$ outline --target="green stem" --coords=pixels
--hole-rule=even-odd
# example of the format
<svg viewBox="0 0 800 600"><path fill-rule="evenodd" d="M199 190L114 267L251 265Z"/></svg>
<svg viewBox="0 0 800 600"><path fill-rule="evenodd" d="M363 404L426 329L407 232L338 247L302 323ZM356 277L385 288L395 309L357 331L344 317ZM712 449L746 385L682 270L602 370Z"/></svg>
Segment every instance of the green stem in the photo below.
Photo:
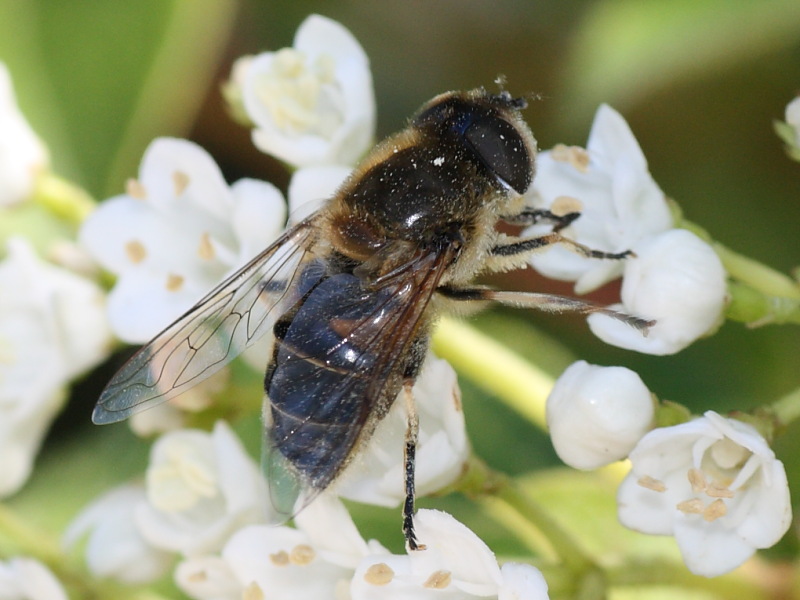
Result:
<svg viewBox="0 0 800 600"><path fill-rule="evenodd" d="M95 202L85 190L66 180L51 173L41 175L37 180L34 196L35 201L56 216L74 225L79 225L94 210Z"/></svg>
<svg viewBox="0 0 800 600"><path fill-rule="evenodd" d="M680 217L677 222L677 226L691 231L710 244L722 262L729 276L766 295L800 300L800 285L790 277L768 266L734 251L713 239L707 231L697 224Z"/></svg>
<svg viewBox="0 0 800 600"><path fill-rule="evenodd" d="M543 506L527 494L516 479L494 470L478 457L472 453L464 474L451 488L439 491L442 495L456 490L470 497L478 498L492 517L506 526L535 553L551 563L559 563L576 573L583 573L594 566L594 561L567 530L563 528Z"/></svg>
<svg viewBox="0 0 800 600"><path fill-rule="evenodd" d="M7 540L12 553L28 556L35 558L46 564L55 564L63 560L63 555L59 543L51 536L31 526L5 504L0 503L0 537Z"/></svg>
<svg viewBox="0 0 800 600"><path fill-rule="evenodd" d="M717 242L713 242L712 246L719 257L730 276L767 295L795 300L800 300L800 286L790 277L755 260L740 254Z"/></svg>
<svg viewBox="0 0 800 600"><path fill-rule="evenodd" d="M558 523L551 513L544 509L542 505L535 501L522 491L518 485L511 478L506 478L505 485L501 486L494 497L506 504L538 529L549 542L563 563L571 570L577 573L583 573L594 565L592 559L574 537Z"/></svg>
<svg viewBox="0 0 800 600"><path fill-rule="evenodd" d="M724 245L713 240L706 230L691 221L679 217L676 221L679 226L691 231L710 244L720 259L730 279L729 290L731 301L726 312L726 317L732 320L758 325L770 323L793 323L800 324L800 284L791 277L757 261L732 250Z"/></svg>
<svg viewBox="0 0 800 600"><path fill-rule="evenodd" d="M488 392L496 396L520 414L542 429L546 430L545 407L546 399L554 383L553 378L506 347L466 323L445 317L441 319L433 336L433 349L439 357L446 359L457 370Z"/></svg>

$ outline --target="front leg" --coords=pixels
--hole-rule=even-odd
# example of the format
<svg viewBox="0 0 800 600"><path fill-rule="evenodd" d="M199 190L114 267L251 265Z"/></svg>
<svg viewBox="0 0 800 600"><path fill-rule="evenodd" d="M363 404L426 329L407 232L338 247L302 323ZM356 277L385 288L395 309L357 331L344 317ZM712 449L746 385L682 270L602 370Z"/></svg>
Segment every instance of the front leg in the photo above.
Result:
<svg viewBox="0 0 800 600"><path fill-rule="evenodd" d="M581 212L569 212L565 214L556 214L546 209L540 209L526 208L514 215L503 216L502 220L510 224L524 226L530 226L545 222L553 224L553 232L557 232L567 227L580 216Z"/></svg>
<svg viewBox="0 0 800 600"><path fill-rule="evenodd" d="M578 254L588 258L619 260L635 256L631 250L615 253L595 250L563 236L555 230L554 232L533 238L523 238L508 236L502 233L498 239L499 243L493 246L490 250L486 262L487 269L491 271L506 271L526 266L532 254L548 246L555 244L562 244Z"/></svg>

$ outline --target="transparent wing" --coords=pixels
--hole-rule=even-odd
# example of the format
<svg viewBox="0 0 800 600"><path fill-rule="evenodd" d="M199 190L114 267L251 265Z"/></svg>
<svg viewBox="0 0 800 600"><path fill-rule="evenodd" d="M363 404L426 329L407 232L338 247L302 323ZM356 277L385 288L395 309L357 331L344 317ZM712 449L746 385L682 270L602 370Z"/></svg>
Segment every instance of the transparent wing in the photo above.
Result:
<svg viewBox="0 0 800 600"><path fill-rule="evenodd" d="M186 313L135 354L115 375L101 394L92 416L94 423L103 424L124 420L132 414L179 395L215 373L263 335L267 333L280 310L279 306L291 289L299 267L316 238L314 223L317 217L312 216L285 233L274 243L214 289Z"/></svg>
<svg viewBox="0 0 800 600"><path fill-rule="evenodd" d="M446 252L442 254L422 254L405 265L402 271L378 289L364 290L353 275L332 276L308 297L282 341L278 341L278 363L275 378L283 368L287 376L270 384L269 403L265 410L264 470L269 483L276 522L294 515L331 484L371 434L380 414L384 414L399 393L417 341L424 334L426 308L452 255ZM346 355L349 366L342 362Z"/></svg>

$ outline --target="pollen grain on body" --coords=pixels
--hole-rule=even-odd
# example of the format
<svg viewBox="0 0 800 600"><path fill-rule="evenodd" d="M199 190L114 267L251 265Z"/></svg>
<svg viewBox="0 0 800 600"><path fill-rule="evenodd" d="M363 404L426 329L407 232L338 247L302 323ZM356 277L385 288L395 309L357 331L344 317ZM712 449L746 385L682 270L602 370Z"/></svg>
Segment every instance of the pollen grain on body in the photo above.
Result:
<svg viewBox="0 0 800 600"><path fill-rule="evenodd" d="M394 577L394 571L385 563L377 563L370 566L366 571L364 575L364 580L371 585L381 586L389 584Z"/></svg>
<svg viewBox="0 0 800 600"><path fill-rule="evenodd" d="M645 475L637 480L637 484L647 489L658 492L665 492L667 489L666 485L661 481L653 478L649 476Z"/></svg>
<svg viewBox="0 0 800 600"><path fill-rule="evenodd" d="M139 264L146 258L147 254L146 248L144 246L140 241L134 239L127 242L124 247L126 255L131 262L135 264Z"/></svg>

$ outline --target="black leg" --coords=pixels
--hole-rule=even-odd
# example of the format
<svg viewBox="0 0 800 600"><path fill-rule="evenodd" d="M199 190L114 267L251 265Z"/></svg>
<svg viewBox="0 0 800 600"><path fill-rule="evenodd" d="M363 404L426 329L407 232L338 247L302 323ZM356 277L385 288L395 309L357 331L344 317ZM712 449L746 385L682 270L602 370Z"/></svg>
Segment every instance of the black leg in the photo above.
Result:
<svg viewBox="0 0 800 600"><path fill-rule="evenodd" d="M418 437L419 423L412 392L413 380L407 380L404 384L404 394L408 417L405 444L404 470L405 480L405 498L403 506L403 531L406 541L408 551L425 550L425 545L418 542L414 529L413 519L414 515L415 491L414 483L415 475L415 456Z"/></svg>
<svg viewBox="0 0 800 600"><path fill-rule="evenodd" d="M560 235L556 232L533 238L523 239L507 244L495 246L491 250L491 254L495 256L516 256L516 255L532 253L544 247L558 243L563 244L579 254L591 258L620 260L626 258L635 256L633 252L629 250L617 253L611 253L592 249Z"/></svg>
<svg viewBox="0 0 800 600"><path fill-rule="evenodd" d="M508 223L517 225L528 226L543 222L554 223L553 231L556 232L568 226L580 216L581 212L572 212L561 215L554 214L550 210L542 209L526 209L515 215L504 216L502 219Z"/></svg>

